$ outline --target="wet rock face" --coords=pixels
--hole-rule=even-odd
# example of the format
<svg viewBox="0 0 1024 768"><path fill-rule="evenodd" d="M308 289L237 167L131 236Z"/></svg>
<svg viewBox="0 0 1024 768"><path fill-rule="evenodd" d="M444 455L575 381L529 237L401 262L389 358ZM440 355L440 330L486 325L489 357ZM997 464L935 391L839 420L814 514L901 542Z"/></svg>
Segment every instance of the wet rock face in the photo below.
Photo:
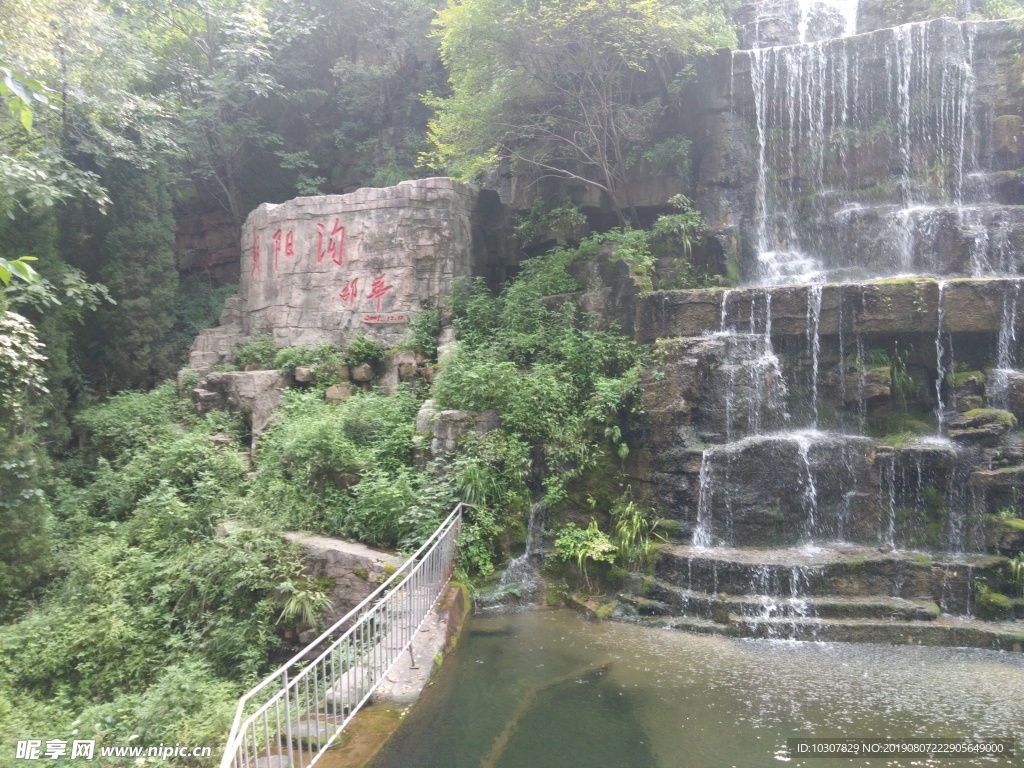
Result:
<svg viewBox="0 0 1024 768"><path fill-rule="evenodd" d="M501 208L488 205L493 194L443 177L405 182L383 189L362 189L347 195L297 198L280 205L263 204L250 215L243 228L240 309L242 331L248 334L265 330L272 333L278 347L325 342L341 346L354 335L365 334L390 347L403 339L410 321L419 309L443 302L456 278L486 271L487 264L499 258L497 247L491 238Z"/></svg>
<svg viewBox="0 0 1024 768"><path fill-rule="evenodd" d="M697 525L708 527L711 542L731 546L787 546L815 540L861 540L860 528L871 543L878 542L877 521L858 519L859 508L854 504L857 491L866 494L873 490L868 471L869 439L834 435L784 433L743 439L722 449L709 449L704 458ZM863 510L870 516L873 510Z"/></svg>

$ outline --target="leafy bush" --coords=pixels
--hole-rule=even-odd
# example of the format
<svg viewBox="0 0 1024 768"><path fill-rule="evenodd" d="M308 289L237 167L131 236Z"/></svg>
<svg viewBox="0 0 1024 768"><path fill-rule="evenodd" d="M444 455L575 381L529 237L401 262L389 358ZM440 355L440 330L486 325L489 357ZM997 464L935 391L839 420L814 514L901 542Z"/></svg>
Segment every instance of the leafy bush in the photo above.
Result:
<svg viewBox="0 0 1024 768"><path fill-rule="evenodd" d="M282 373L293 375L296 368L302 366L309 367L315 376L316 384L322 388L338 383L340 367L345 364L345 360L341 353L329 344L323 343L310 347L286 347L277 352L274 361L274 367L278 368Z"/></svg>
<svg viewBox="0 0 1024 768"><path fill-rule="evenodd" d="M377 342L364 335L358 335L351 340L346 351L347 360L353 365L370 364L383 360L387 355L387 351Z"/></svg>
<svg viewBox="0 0 1024 768"><path fill-rule="evenodd" d="M569 269L577 260L595 257L599 248L598 239L590 238L578 249L561 248L527 262L518 278L495 298L480 281L460 285L452 297L453 323L459 343L455 352L444 360L431 392L438 409L499 410L504 434L541 449L548 472L545 485L548 504L554 507L561 499L565 481L586 467L610 443L621 456L627 451L618 422L633 405L639 381L640 353L633 343L613 330L600 330L595 319L578 312L572 300L556 301L548 297L578 289Z"/></svg>
<svg viewBox="0 0 1024 768"><path fill-rule="evenodd" d="M412 351L423 355L429 359L435 359L437 351L437 341L441 328L441 319L439 307L423 308L414 315L410 323L405 346Z"/></svg>
<svg viewBox="0 0 1024 768"><path fill-rule="evenodd" d="M583 578L585 586L589 589L591 585L587 569L587 563L615 562L616 547L608 536L598 528L597 521L592 518L586 529L581 529L574 523L567 524L558 533L555 540L555 555L564 562L574 561Z"/></svg>
<svg viewBox="0 0 1024 768"><path fill-rule="evenodd" d="M242 345L235 351L234 358L235 364L241 367L255 366L259 371L274 368L277 351L272 334L267 333L253 334L246 343Z"/></svg>
<svg viewBox="0 0 1024 768"><path fill-rule="evenodd" d="M263 519L289 528L307 528L353 536L367 542L391 545L407 545L431 532L426 528L455 503L449 487L439 490L440 498L431 500L435 476L412 472L412 434L420 400L404 389L390 398L374 393L360 393L336 406L329 405L314 393L287 393L275 425L263 436L252 498Z"/></svg>
<svg viewBox="0 0 1024 768"><path fill-rule="evenodd" d="M130 392L118 394L102 404L85 409L76 418L77 427L88 435L90 446L90 451L113 462L127 461L133 452L143 449L172 430L172 425L176 423L193 424L196 420L188 403L179 399L173 382L166 382L149 392Z"/></svg>

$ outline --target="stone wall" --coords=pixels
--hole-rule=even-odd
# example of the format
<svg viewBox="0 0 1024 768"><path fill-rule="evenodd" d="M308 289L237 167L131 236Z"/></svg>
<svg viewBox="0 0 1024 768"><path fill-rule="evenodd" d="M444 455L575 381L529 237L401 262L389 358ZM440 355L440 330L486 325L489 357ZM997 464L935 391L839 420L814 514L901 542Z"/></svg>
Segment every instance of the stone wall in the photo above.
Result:
<svg viewBox="0 0 1024 768"><path fill-rule="evenodd" d="M443 177L405 182L385 189L362 189L346 195L298 198L279 205L264 204L250 214L242 230L241 317L245 334L270 331L278 347L325 342L340 346L356 335L365 334L390 347L404 339L409 322L421 308L442 304L456 278L485 273L490 265L501 262L501 243L492 236L501 214L493 194Z"/></svg>

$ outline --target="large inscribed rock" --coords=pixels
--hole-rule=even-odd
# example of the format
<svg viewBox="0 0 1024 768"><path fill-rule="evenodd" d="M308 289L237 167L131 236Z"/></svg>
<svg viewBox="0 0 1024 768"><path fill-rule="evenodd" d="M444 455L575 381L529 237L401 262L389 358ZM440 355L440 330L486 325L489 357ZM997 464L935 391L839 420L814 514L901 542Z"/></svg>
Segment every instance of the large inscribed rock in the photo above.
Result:
<svg viewBox="0 0 1024 768"><path fill-rule="evenodd" d="M189 368L202 374L228 359L239 339L260 332L272 333L277 348L326 342L343 349L352 338L363 333L389 348L405 339L408 324L419 309L442 305L456 278L490 274L502 266L502 208L496 194L442 177L403 182L389 188L367 188L343 195L297 198L278 205L264 204L251 213L243 227L240 288L233 328L208 329L193 347Z"/></svg>
<svg viewBox="0 0 1024 768"><path fill-rule="evenodd" d="M250 214L242 230L241 294L244 332L270 331L278 347L325 342L337 344L363 332L387 346L401 341L411 318L421 307L437 305L439 298L449 292L453 279L471 274L474 262L474 219L479 190L446 178L407 181L385 189L362 189L346 195L297 198L280 205L263 204Z"/></svg>

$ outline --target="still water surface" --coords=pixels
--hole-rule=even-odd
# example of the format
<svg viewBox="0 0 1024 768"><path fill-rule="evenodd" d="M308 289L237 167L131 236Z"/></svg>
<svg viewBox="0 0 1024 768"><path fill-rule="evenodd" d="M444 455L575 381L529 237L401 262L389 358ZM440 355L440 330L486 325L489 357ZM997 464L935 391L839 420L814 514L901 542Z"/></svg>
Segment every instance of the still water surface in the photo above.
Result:
<svg viewBox="0 0 1024 768"><path fill-rule="evenodd" d="M569 610L557 610L472 618L455 653L448 658L435 681L370 768L729 768L868 766L1021 766L1023 759L787 759L786 738L1013 738L1024 749L1024 656L976 650L724 639L608 622L589 622Z"/></svg>

